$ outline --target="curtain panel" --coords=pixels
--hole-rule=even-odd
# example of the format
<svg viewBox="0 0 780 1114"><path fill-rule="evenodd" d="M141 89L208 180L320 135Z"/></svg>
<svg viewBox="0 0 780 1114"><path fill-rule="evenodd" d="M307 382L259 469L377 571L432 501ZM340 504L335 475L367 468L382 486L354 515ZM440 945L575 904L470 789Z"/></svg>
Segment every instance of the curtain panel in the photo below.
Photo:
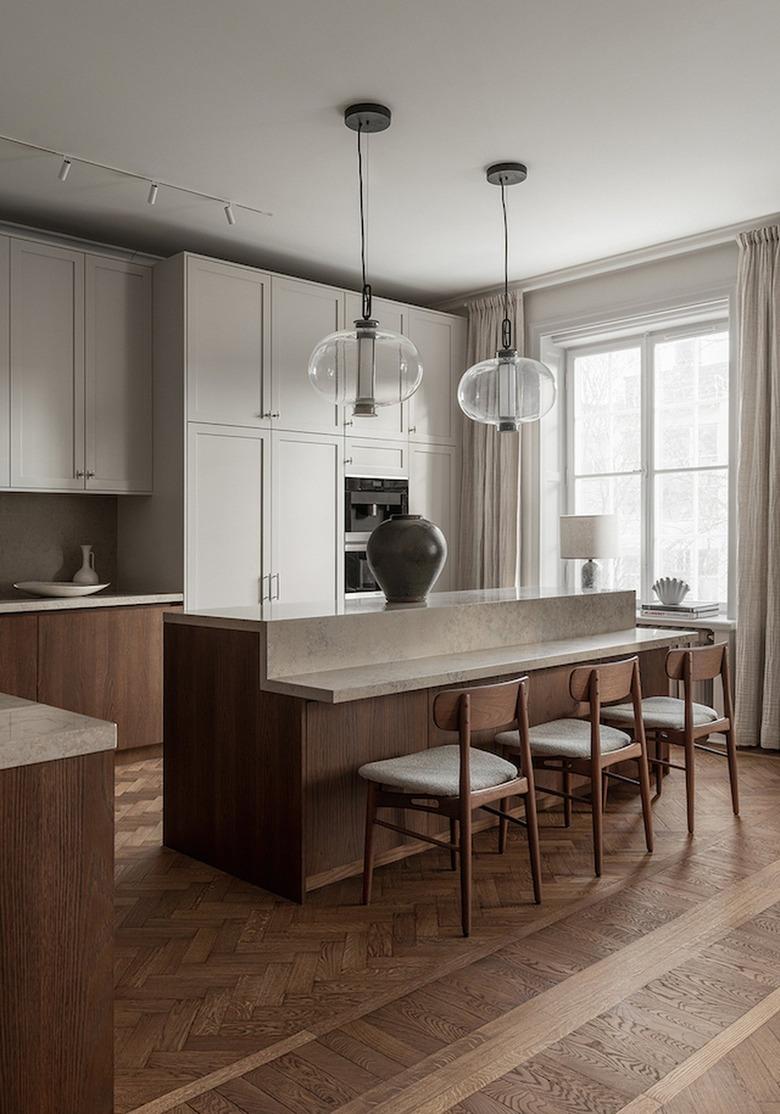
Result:
<svg viewBox="0 0 780 1114"><path fill-rule="evenodd" d="M462 589L504 587L513 587L517 583L520 462L520 433L498 433L493 427L474 422L461 415L463 423L459 531L459 584ZM493 295L469 302L466 353L466 367L495 355L500 343L504 306L503 295ZM516 348L523 355L524 331L522 292L516 291L511 294L510 309Z"/></svg>
<svg viewBox="0 0 780 1114"><path fill-rule="evenodd" d="M735 677L737 738L740 745L780 750L780 226L769 226L739 235L738 308L739 342L740 438L737 487L737 640Z"/></svg>

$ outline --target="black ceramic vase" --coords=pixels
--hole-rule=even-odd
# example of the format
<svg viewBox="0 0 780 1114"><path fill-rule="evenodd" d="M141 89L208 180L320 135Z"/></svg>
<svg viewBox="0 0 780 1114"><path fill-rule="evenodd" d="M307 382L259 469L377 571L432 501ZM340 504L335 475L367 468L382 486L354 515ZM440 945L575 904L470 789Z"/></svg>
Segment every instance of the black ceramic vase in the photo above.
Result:
<svg viewBox="0 0 780 1114"><path fill-rule="evenodd" d="M419 515L406 514L393 516L378 526L369 537L366 552L369 568L390 603L423 603L443 568L447 555L447 543L444 535L438 526Z"/></svg>

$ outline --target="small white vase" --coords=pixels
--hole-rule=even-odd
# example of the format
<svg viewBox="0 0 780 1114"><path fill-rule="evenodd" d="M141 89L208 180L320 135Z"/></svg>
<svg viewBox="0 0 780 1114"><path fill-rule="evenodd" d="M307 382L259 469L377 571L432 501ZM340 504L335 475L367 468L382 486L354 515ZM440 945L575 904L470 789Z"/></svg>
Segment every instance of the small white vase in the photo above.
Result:
<svg viewBox="0 0 780 1114"><path fill-rule="evenodd" d="M99 577L95 568L95 559L93 550L91 545L81 545L82 557L82 566L76 573L73 578L73 584L90 585L99 583Z"/></svg>

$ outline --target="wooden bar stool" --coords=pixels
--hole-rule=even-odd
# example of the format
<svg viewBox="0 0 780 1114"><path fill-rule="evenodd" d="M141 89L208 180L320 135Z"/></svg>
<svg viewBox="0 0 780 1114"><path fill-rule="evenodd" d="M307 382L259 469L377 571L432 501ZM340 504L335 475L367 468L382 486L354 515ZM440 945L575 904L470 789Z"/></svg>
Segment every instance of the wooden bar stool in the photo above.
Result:
<svg viewBox="0 0 780 1114"><path fill-rule="evenodd" d="M456 689L440 692L433 701L433 723L442 730L459 734L458 744L438 746L396 758L368 763L358 771L368 783L363 892L363 904L370 903L374 860L374 827L380 826L450 850L453 869L456 854L460 854L462 928L464 936L470 935L472 896L472 812L479 808L500 818L499 850L505 850L507 825L510 821L527 827L535 902L541 902L540 859L533 772L528 741L527 678L469 689ZM450 842L377 819L378 808L399 808L446 816L450 821ZM506 759L471 745L472 732L493 731L517 723L522 774ZM507 813L509 798L518 795L525 796L525 822ZM497 800L502 802L502 808L492 807Z"/></svg>
<svg viewBox="0 0 780 1114"><path fill-rule="evenodd" d="M571 801L591 804L595 874L601 876L603 864L603 782L610 777L640 786L647 851L653 851L653 835L648 764L643 724L639 711L641 704L641 689L638 657L618 662L578 667L572 671L569 680L570 693L588 715L587 719L563 718L530 728L529 741L533 764L538 769L554 770L563 774L563 790L542 789L564 799L566 826L571 820ZM632 735L601 723L602 703L627 697L632 697L632 707L636 709L638 726ZM591 796L589 801L569 792L571 773L590 777ZM611 771L609 767L631 759L638 761L639 781ZM497 733L496 742L512 752L521 744L516 731Z"/></svg>
<svg viewBox="0 0 780 1114"><path fill-rule="evenodd" d="M666 660L666 671L669 678L683 683L683 699L666 696L649 697L642 701L641 716L645 730L654 736L656 743L656 756L649 760L655 765L657 795L661 796L663 769L683 769L686 777L687 820L689 835L694 833L695 777L694 750L702 750L727 758L728 763L733 814L739 815L739 799L736 745L727 648L724 644L669 651ZM693 702L692 686L694 681L711 680L721 676L724 696L724 717L711 707ZM627 704L604 709L604 718L618 726L628 726L635 722L634 706ZM705 745L708 736L714 732L726 734L726 753ZM669 761L669 743L684 747L684 766Z"/></svg>

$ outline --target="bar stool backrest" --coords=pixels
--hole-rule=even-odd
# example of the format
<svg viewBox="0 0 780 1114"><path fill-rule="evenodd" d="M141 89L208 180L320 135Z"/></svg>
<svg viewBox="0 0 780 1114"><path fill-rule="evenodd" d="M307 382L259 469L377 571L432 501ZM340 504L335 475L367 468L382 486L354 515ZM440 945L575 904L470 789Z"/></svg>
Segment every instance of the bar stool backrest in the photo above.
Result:
<svg viewBox="0 0 780 1114"><path fill-rule="evenodd" d="M670 679L677 680L684 680L686 671L686 658L690 664L689 677L691 681L709 680L721 675L726 655L726 644L672 650L667 654L666 663L666 672Z"/></svg>
<svg viewBox="0 0 780 1114"><path fill-rule="evenodd" d="M636 739L644 746L645 736L641 710L641 688L638 657L634 656L622 661L577 667L572 671L569 681L570 693L573 699L587 710L591 726L591 761L598 761L601 754L601 709L603 704L623 700L630 695L633 704Z"/></svg>
<svg viewBox="0 0 780 1114"><path fill-rule="evenodd" d="M531 764L528 734L527 677L521 677L507 682L470 688L444 690L437 695L433 704L433 722L440 730L459 732L460 758L460 797L470 795L470 772L469 751L472 731L495 731L518 724L523 774L528 777Z"/></svg>

